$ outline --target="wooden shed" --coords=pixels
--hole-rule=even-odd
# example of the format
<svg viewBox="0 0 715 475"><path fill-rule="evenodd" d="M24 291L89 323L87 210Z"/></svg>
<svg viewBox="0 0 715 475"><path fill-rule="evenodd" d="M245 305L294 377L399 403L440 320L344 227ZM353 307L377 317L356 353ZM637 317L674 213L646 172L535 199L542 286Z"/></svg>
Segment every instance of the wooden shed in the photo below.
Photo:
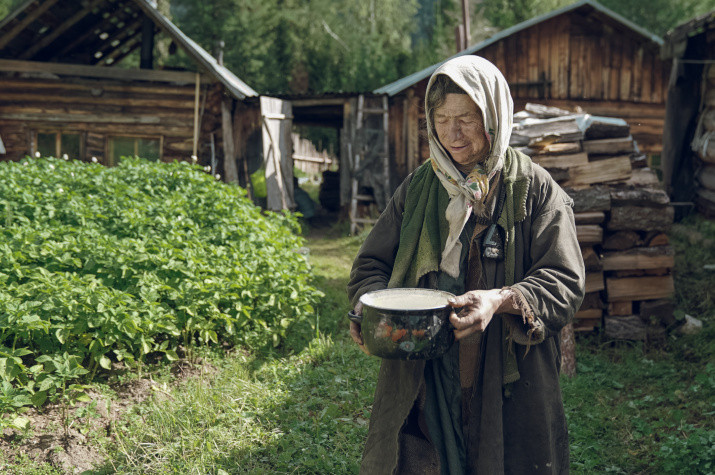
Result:
<svg viewBox="0 0 715 475"><path fill-rule="evenodd" d="M707 14L689 21L675 28L666 34L662 53L665 58L672 59L673 69L669 84L662 158L662 165L664 182L673 201L683 203L694 202L701 213L715 218L715 10ZM683 205L679 214L683 215L689 208Z"/></svg>
<svg viewBox="0 0 715 475"><path fill-rule="evenodd" d="M571 110L578 106L590 114L623 118L630 124L632 133L641 151L651 154L660 154L665 110L666 88L670 65L660 59L661 39L592 0L584 0L511 27L478 44L469 47L457 55L472 54L482 56L494 63L504 74L509 83L517 112L529 101ZM441 62L378 89L373 93L389 95L390 101L390 152L393 189L412 170L429 156L425 135L421 131L424 126L424 98L427 82Z"/></svg>
<svg viewBox="0 0 715 475"><path fill-rule="evenodd" d="M17 160L26 155L68 155L71 159L92 160L111 166L123 155L136 155L163 161L190 160L192 155L227 181L247 183L249 161L261 163L262 149L270 155L283 147L282 134L270 133L272 120L281 123L280 130L290 130L290 112L279 99L258 98L258 93L242 81L220 62L182 32L147 0L29 0L0 22L0 134L4 148L0 153L1 160ZM184 55L188 66L181 70L155 69L154 46L162 37L170 52ZM289 177L282 177L274 172L268 185L278 177L280 195L273 208L290 207L292 203L292 168ZM140 67L127 67L122 61L138 49ZM276 141L276 147L262 147L261 125L268 136Z"/></svg>

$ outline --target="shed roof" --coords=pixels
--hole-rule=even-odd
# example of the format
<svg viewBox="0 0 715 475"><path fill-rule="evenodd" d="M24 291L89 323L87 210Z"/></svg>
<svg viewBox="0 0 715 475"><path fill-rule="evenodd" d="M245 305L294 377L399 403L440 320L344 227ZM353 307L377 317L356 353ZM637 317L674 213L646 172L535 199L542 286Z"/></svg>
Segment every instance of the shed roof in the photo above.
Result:
<svg viewBox="0 0 715 475"><path fill-rule="evenodd" d="M661 51L664 58L681 57L685 51L686 42L689 38L715 30L715 10L682 23L666 33Z"/></svg>
<svg viewBox="0 0 715 475"><path fill-rule="evenodd" d="M47 62L93 65L99 67L115 65L124 57L141 46L141 28L144 18L149 18L154 23L155 31L162 31L181 47L198 66L224 85L230 94L239 100L259 94L237 77L157 10L155 4L149 0L75 0L71 1L51 0L28 0L0 22L0 58Z"/></svg>
<svg viewBox="0 0 715 475"><path fill-rule="evenodd" d="M431 75L437 68L450 59L463 55L474 54L492 44L525 29L563 14L578 10L595 10L621 24L629 29L655 43L660 47L663 43L662 39L593 0L581 0L575 3L533 18L503 30L489 38L464 50L441 62L428 67L375 90L374 94L386 94L392 96L408 88Z"/></svg>

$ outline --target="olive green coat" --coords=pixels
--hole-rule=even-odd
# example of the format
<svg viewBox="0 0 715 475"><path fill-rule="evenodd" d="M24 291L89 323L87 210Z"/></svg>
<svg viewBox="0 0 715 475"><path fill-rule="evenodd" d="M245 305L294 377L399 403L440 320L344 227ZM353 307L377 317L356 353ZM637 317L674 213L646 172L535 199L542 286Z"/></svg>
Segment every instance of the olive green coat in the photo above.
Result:
<svg viewBox="0 0 715 475"><path fill-rule="evenodd" d="M513 286L546 330L545 340L528 348L515 343L520 378L502 393L501 362L483 358L489 345L501 345L501 325L491 324L484 333L480 378L472 397L473 416L466 436L469 446L468 468L471 473L567 473L569 466L568 436L558 378L560 367L559 331L571 321L583 298L585 279L584 265L576 236L571 200L541 167L533 165L529 176L521 177L530 183L526 200L526 218L515 224L515 282ZM365 474L390 474L399 471L398 458L399 435L424 383L424 361L382 360L361 470ZM354 262L348 287L349 297L354 307L362 293L387 287L397 252L405 201L412 174L397 190L360 250ZM494 283L493 288L503 287L505 278L504 262L485 261L483 268L485 281ZM421 283L438 281L428 275Z"/></svg>

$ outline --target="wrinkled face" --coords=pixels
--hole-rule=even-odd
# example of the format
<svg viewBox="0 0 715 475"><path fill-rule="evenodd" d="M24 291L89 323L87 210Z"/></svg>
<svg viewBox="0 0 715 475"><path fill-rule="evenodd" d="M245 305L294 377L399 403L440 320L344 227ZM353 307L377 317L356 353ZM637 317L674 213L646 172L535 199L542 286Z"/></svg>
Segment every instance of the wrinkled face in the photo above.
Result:
<svg viewBox="0 0 715 475"><path fill-rule="evenodd" d="M434 110L433 116L435 129L439 140L457 166L461 171L468 172L478 163L482 162L488 155L490 148L489 141L486 134L481 112L476 104L465 94L448 93L443 104Z"/></svg>

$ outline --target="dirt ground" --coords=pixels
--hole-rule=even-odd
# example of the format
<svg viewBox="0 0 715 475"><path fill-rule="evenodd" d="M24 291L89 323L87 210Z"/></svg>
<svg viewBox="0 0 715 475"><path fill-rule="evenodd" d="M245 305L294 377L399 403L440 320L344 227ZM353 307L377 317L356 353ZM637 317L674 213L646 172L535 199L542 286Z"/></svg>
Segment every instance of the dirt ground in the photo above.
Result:
<svg viewBox="0 0 715 475"><path fill-rule="evenodd" d="M40 409L31 409L21 415L31 420L26 430L5 429L0 438L0 450L2 461L0 465L0 473L11 473L4 471L22 456L36 463L47 463L66 474L78 474L101 467L106 463L102 452L102 441L110 442L115 438L116 423L135 405L145 401L151 397L162 397L165 389L151 378L137 378L110 388L113 395L109 396L88 390L89 402L82 402L68 408L67 413L61 404L47 404ZM174 378L171 384L175 385L187 379L202 373L206 375L207 367L201 362L191 364L185 361L179 361L170 369ZM65 414L69 414L64 425ZM214 368L207 368L211 373Z"/></svg>

